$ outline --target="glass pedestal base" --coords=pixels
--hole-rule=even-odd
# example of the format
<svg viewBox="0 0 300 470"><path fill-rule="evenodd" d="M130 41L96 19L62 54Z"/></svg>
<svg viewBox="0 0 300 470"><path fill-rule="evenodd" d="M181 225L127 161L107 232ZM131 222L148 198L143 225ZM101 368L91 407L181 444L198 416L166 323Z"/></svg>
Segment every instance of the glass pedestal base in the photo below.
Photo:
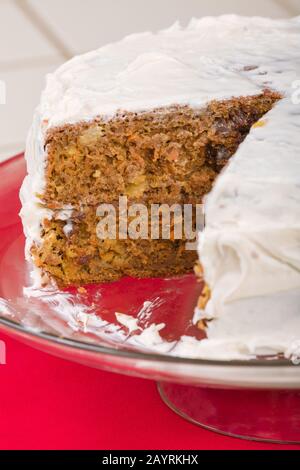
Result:
<svg viewBox="0 0 300 470"><path fill-rule="evenodd" d="M176 413L187 420L211 431L223 434L228 436L257 441L287 444L300 444L300 391L286 390L223 390L165 383L160 382L158 386L159 392L164 402Z"/></svg>

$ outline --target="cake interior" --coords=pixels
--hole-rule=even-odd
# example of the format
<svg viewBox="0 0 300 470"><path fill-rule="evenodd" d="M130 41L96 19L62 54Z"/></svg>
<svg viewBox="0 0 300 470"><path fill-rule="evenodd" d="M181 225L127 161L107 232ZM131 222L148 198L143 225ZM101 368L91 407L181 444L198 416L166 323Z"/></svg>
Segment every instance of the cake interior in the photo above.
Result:
<svg viewBox="0 0 300 470"><path fill-rule="evenodd" d="M267 90L258 95L211 102L206 108L194 109L188 106L177 106L138 113L119 113L111 120L96 119L91 122L83 122L51 129L46 137L47 164L45 193L39 196L43 205L55 212L52 220L43 222L42 244L32 246L32 252L36 265L62 285L77 285L116 280L124 276L145 277L171 276L191 272L197 259L197 252L186 250L186 239L126 239L102 240L97 236L96 229L98 223L97 208L101 203L112 204L118 213L119 196L127 196L128 204L141 203L150 208L152 204L190 204L195 208L210 191L216 178L251 130L252 126L264 116L281 97L278 93ZM69 212L68 220L60 215L67 207Z"/></svg>

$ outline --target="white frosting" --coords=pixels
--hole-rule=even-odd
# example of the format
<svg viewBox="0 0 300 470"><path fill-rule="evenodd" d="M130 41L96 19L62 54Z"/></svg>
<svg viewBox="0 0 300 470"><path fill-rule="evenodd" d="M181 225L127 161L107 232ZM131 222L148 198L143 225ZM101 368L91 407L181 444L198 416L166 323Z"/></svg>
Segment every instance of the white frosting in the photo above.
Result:
<svg viewBox="0 0 300 470"><path fill-rule="evenodd" d="M117 320L121 325L126 327L129 333L130 334L140 329L140 328L138 325L138 319L128 315L120 313L116 313L116 318Z"/></svg>
<svg viewBox="0 0 300 470"><path fill-rule="evenodd" d="M165 350L169 351L172 345L172 344L167 342L161 337L160 332L167 326L163 323L158 325L154 324L150 325L149 327L144 329L141 334L134 337L136 344L139 344L150 349L154 347L157 351L157 347L161 353Z"/></svg>
<svg viewBox="0 0 300 470"><path fill-rule="evenodd" d="M72 234L73 230L73 223L72 219L73 211L73 207L70 205L65 205L63 209L54 214L56 220L60 220L61 221L66 222L63 231L66 237L68 237Z"/></svg>
<svg viewBox="0 0 300 470"><path fill-rule="evenodd" d="M46 87L29 136L26 155L29 175L22 188L23 217L28 247L34 242L40 243L41 219L53 217L52 213L39 206L36 194L43 192L46 157L43 146L43 137L49 128L62 124L99 117L110 118L119 110L138 111L175 104L187 104L193 107L201 107L213 99L258 94L265 86L282 92L285 96L266 117L264 126L253 129L215 185L206 202L206 227L200 238L200 256L205 272L206 279L212 289L212 298L202 316L213 318L208 327L209 345L218 344L220 353L227 347L255 352L268 349L279 352L286 351L291 343L300 338L300 102L291 98L300 77L300 17L289 20L274 20L262 18L245 18L232 15L191 21L189 27L183 31L178 24L157 34L147 33L129 36L122 41L73 59L48 76ZM66 219L66 233L72 230Z"/></svg>
<svg viewBox="0 0 300 470"><path fill-rule="evenodd" d="M254 353L277 351L283 352L287 350L292 342L300 339L300 160L299 156L300 142L300 106L292 104L291 97L287 96L269 114L265 127L253 129L248 137L215 185L214 189L206 200L206 227L200 238L199 254L205 271L206 280L212 291L212 296L202 316L215 320L210 322L207 330L209 339L229 341L237 340Z"/></svg>
<svg viewBox="0 0 300 470"><path fill-rule="evenodd" d="M171 28L156 34L148 33L132 35L117 43L108 45L96 51L75 58L63 65L53 74L48 76L46 88L42 96L41 105L42 120L47 120L50 127L69 122L76 122L98 116L113 116L118 110L137 111L175 104L188 104L198 108L211 100L235 96L257 94L266 80L282 89L291 86L291 80L296 78L295 60L299 62L299 19L279 21L260 18L243 18L236 16L225 16L217 18L204 18L200 20L192 20L187 29L183 30L178 23ZM251 65L260 67L249 73L242 71L243 67ZM268 75L258 75L263 72L268 72ZM279 72L284 71L283 77Z"/></svg>
<svg viewBox="0 0 300 470"><path fill-rule="evenodd" d="M25 155L27 166L27 170L28 174L23 183L20 194L22 205L22 209L20 213L23 223L24 232L26 237L26 260L31 261L30 249L33 243L41 243L41 222L46 219L51 220L53 216L53 212L42 205L38 195L43 193L45 185L45 159L39 110L37 110L35 114L32 126L28 135Z"/></svg>

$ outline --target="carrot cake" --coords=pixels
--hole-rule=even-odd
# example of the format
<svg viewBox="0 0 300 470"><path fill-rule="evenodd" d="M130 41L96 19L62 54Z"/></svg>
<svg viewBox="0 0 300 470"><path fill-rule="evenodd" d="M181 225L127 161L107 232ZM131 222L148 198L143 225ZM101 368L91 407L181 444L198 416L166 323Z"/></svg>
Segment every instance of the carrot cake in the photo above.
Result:
<svg viewBox="0 0 300 470"><path fill-rule="evenodd" d="M235 335L236 318L241 314L248 318L247 329L255 328L254 317L263 316L266 336L272 321L283 335L290 333L286 313L300 325L300 104L299 82L300 76L300 19L280 20L231 16L193 20L185 30L178 24L157 34L147 33L132 35L119 42L73 59L49 76L28 139L26 154L28 173L21 191L23 223L26 237L26 255L40 273L43 282L53 280L61 286L76 285L116 280L124 276L145 277L178 275L192 271L198 256L197 250L186 250L187 237L174 237L174 219L170 221L170 237L124 236L116 229L117 236L103 240L97 232L99 221L99 205L112 208L117 215L117 229L121 225L124 216L119 207L120 198L126 198L128 204L141 205L149 209L154 205L190 206L194 214L198 205L204 201L206 224L199 236L199 254L204 278L210 293L197 311L199 321L207 325L208 334L217 339L221 334ZM150 229L151 216L143 222ZM193 215L193 229L198 229Z"/></svg>

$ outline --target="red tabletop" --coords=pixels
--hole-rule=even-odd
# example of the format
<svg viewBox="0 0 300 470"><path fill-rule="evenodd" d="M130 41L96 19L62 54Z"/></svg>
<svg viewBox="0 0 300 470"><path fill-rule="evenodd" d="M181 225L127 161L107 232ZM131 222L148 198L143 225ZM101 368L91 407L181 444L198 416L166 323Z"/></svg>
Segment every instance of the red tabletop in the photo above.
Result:
<svg viewBox="0 0 300 470"><path fill-rule="evenodd" d="M171 411L161 401L154 382L107 373L65 361L35 350L0 334L0 340L5 341L7 352L7 365L0 367L1 384L0 391L0 450L79 449L108 450L157 449L161 450L244 449L300 449L300 446L284 446L255 443L229 438L209 432L186 422Z"/></svg>
<svg viewBox="0 0 300 470"><path fill-rule="evenodd" d="M0 366L0 450L44 450L53 449L126 450L139 449L152 450L253 449L300 449L300 446L287 446L260 444L229 438L206 431L183 420L166 407L160 399L154 382L107 373L65 361L35 350L1 334L0 339L6 343L7 365ZM1 182L2 187L6 183L6 203L1 208L2 221L6 219L6 212L14 211L17 221L19 208L18 189L24 176L25 168L12 178L15 184L13 188L8 174ZM1 242L6 243L3 232Z"/></svg>

